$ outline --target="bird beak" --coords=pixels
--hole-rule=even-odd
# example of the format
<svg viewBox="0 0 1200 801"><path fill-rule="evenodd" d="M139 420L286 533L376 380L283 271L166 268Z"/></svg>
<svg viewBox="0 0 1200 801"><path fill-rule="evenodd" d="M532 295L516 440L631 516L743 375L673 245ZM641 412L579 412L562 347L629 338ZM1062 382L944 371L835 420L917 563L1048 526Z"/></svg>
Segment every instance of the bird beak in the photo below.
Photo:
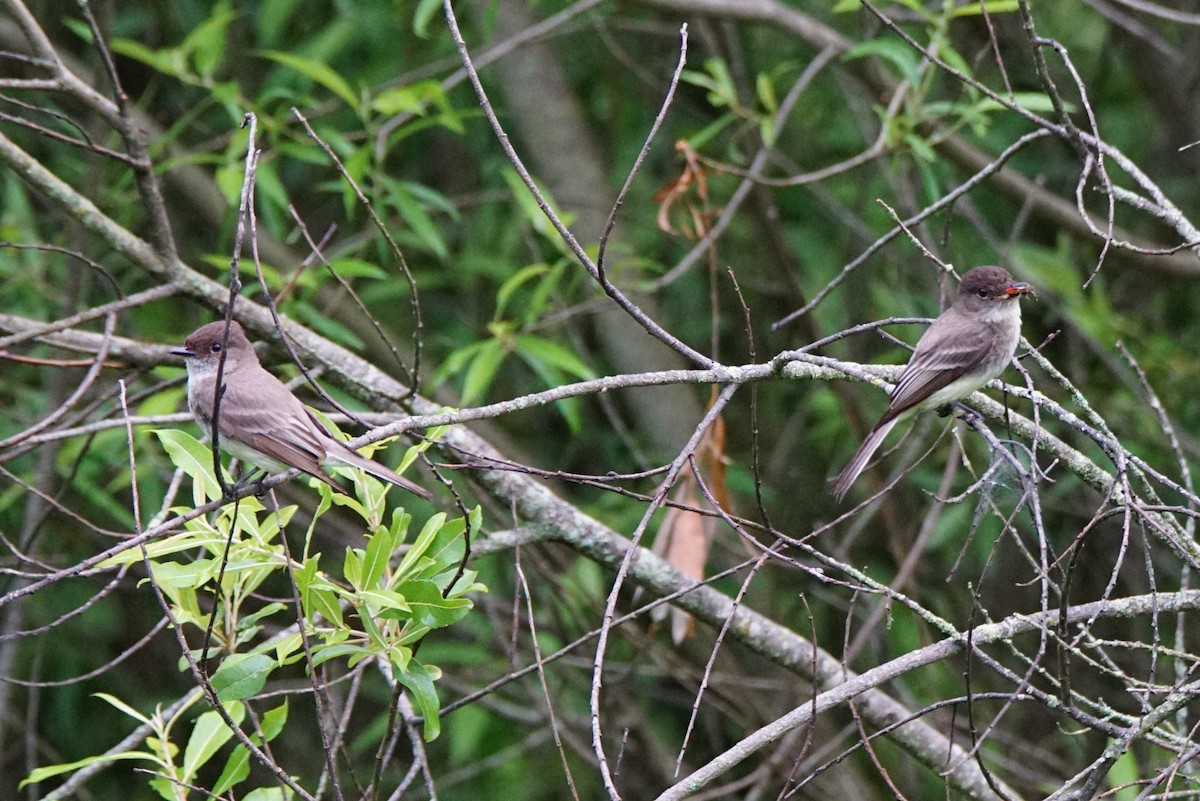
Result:
<svg viewBox="0 0 1200 801"><path fill-rule="evenodd" d="M179 356L185 358L190 358L196 356L192 351L184 349L179 350L173 350L170 352L174 355Z"/></svg>
<svg viewBox="0 0 1200 801"><path fill-rule="evenodd" d="M1034 291L1032 285L1024 282L1012 282L1006 289L1004 294L1008 297L1019 297L1027 295L1034 295Z"/></svg>

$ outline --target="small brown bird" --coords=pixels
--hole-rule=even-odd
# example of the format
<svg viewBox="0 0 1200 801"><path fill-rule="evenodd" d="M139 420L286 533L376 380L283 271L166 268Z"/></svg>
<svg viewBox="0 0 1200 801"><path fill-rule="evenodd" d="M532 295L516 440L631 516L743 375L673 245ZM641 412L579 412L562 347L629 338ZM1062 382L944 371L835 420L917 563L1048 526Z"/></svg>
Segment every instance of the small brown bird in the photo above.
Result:
<svg viewBox="0 0 1200 801"><path fill-rule="evenodd" d="M935 319L919 340L915 350L892 392L888 409L872 429L850 461L834 481L833 494L841 501L894 426L919 411L938 408L966 397L1000 375L1014 356L1020 336L1021 311L1018 300L1033 291L1028 283L1014 281L1007 271L996 265L973 268L963 276L955 302Z"/></svg>
<svg viewBox="0 0 1200 801"><path fill-rule="evenodd" d="M228 453L269 473L279 473L295 468L328 484L341 494L347 491L322 470L322 466L342 465L355 467L426 499L432 497L426 490L380 464L361 455L335 438L280 380L261 366L254 350L238 322L231 322L226 342L224 320L201 326L186 338L184 349L172 352L185 358L188 376L188 406L205 434L211 433L217 372L224 342L225 361L219 415L219 446Z"/></svg>

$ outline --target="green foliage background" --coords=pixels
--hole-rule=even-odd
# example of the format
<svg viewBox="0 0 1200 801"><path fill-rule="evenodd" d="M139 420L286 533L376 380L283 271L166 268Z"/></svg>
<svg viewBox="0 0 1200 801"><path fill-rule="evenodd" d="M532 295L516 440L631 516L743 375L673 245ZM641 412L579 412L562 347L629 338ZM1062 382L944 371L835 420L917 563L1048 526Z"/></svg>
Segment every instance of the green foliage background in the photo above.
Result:
<svg viewBox="0 0 1200 801"><path fill-rule="evenodd" d="M258 124L257 223L266 283L282 313L405 379L415 331L410 284L352 190L291 110L299 108L385 221L419 290L422 394L457 408L485 404L591 378L653 369L612 346L599 329L608 304L522 187L465 80L438 2L280 0L180 3L94 5L130 101L143 118L181 261L226 282L251 111ZM994 156L1031 129L1029 122L933 67L854 2L784 5L845 37L848 48L814 79L782 126L773 121L784 95L820 51L810 40L732 9L707 16L666 3L598 3L539 38L573 95L601 158L606 184L548 191L593 254L598 243L580 196L606 212L644 142L678 59L680 21L689 21L687 68L663 125L621 208L606 264L610 280L649 304L664 329L727 365L762 361L859 323L891 316L932 316L940 309L938 272L902 235L878 250L798 324L770 325L805 304L894 224L880 199L906 217L943 197L973 173L957 146ZM913 232L959 270L997 261L1038 288L1025 310L1025 335L1085 396L1128 450L1173 476L1180 470L1146 387L1152 387L1187 460L1196 458L1200 264L1189 251L1155 256L1110 249L1057 214L1046 198L1073 206L1082 160L1067 142L1050 135L1021 150L1007 165L1041 195L988 181ZM819 536L819 547L887 584L926 522L934 527L903 590L959 627L1040 608L1039 586L1022 550L1043 535L1053 555L1066 553L1103 501L1064 470L1040 487L1042 531L1021 520L1024 543L985 508L1016 509L1021 487L1001 474L976 498L929 512L949 452L944 440L873 514ZM1146 173L1185 215L1200 207L1198 123L1196 28L1143 17L1139 34L1081 3L1035 5L1037 30L1070 53L1103 137ZM756 488L772 529L800 539L843 512L824 489L885 402L867 385L770 379L726 408L728 480L736 513L762 521ZM443 798L478 798L519 787L521 799L565 798L565 761L581 798L601 797L587 722L592 645L555 664L547 679L567 755L556 754L536 673L447 714L427 756ZM109 428L27 451L0 451L0 530L8 541L4 593L22 583L20 552L63 568L102 550L135 526L125 429ZM636 473L668 462L676 445L634 394L614 391L500 416L478 427L512 461L547 471L552 488L617 532L632 532L646 504L570 477ZM130 717L91 694L103 691L145 715L193 687L173 637L163 631L126 661L85 682L7 689L0 772L7 778L104 752L131 727ZM0 170L0 241L76 249L95 266L47 250L0 250L0 313L46 322L155 286L155 279L85 232L11 168ZM620 750L626 797L650 797L667 785L714 636L706 626L679 651L640 620L609 645L610 757ZM101 594L109 575L58 583L10 609L2 650L6 677L49 683L82 675L127 650L162 617L134 563L129 575ZM0 130L122 225L147 236L148 217L129 166L46 135L44 128L120 150L123 142L103 121L60 93L5 87ZM489 592L468 616L425 640L419 657L446 672L438 684L443 705L534 659L512 551L501 550L471 563ZM848 160L880 140L880 155L861 166L808 184L755 187L706 256L676 278L671 269L696 243L659 227L660 191L682 172L681 139L706 158L744 171L764 141L774 147L766 173L779 178ZM1005 72L1000 73L977 5L904 2L887 7L930 52L1039 114L1053 117L1014 3L988 2ZM789 671L726 644L684 764L700 764L809 696ZM993 767L1032 798L1084 765L1108 742L1099 732L1065 737L1042 706L1016 704L983 748ZM522 551L543 654L595 628L613 576L580 554L552 546ZM743 603L839 654L874 603L780 562L754 576ZM1111 519L1095 525L1067 582L1070 603L1181 587L1179 559ZM0 387L0 439L15 435L49 413L77 383L82 370L5 359ZM309 788L325 765L303 665L267 687L291 698L274 753ZM90 419L120 416L112 390L118 377L129 381L132 414L158 416L183 409L182 369L111 366L93 390ZM366 673L344 753L347 787L364 788L387 723L388 685ZM110 93L90 32L71 2L27 5L64 58L102 93ZM171 296L122 312L116 333L146 343L174 344L217 311ZM849 665L860 671L939 637L918 617L897 608ZM523 157L562 159L506 101L504 57L481 68L483 83ZM898 680L891 689L915 709L964 693L963 663L946 662ZM135 431L140 509L157 510L174 468L148 425ZM811 786L889 798L880 773L861 751ZM514 0L458 8L470 51L481 59ZM883 743L875 757L914 798L945 792L940 778ZM87 783L89 798L158 797L142 775L118 764ZM1164 249L1183 243L1163 221L1119 203L1114 221L1128 236ZM448 469L489 533L522 527L506 504ZM904 349L862 334L820 350L848 361L900 363ZM1183 619L1098 624L1097 635L1170 643ZM730 203L741 177L708 166L706 223ZM363 540L344 515L316 534L329 561ZM868 485L924 452L943 422L929 419ZM1161 770L1166 752L1148 743L1119 766L1131 779ZM690 432L709 388L681 385L677 425ZM748 556L728 528L715 540L709 574ZM1121 694L1114 676L1080 667L1075 682L1089 697ZM1087 129L1082 101L1061 61L1046 54L1075 121ZM315 240L331 229L327 269L311 263L291 207ZM1080 400L1034 366L1033 385L1081 414ZM1112 462L1080 433L1049 419L1045 425L1105 466ZM858 736L841 710L816 728L830 743ZM317 502L305 482L291 482L288 500L307 519ZM538 21L572 7L549 0L518 5ZM22 51L11 8L1 20L5 51ZM1081 194L1102 225L1106 202L1093 180ZM246 298L262 300L250 257L241 259ZM407 755L384 767L385 794L409 768ZM1148 656L1130 651L1117 658L1132 673L1146 669ZM984 670L971 691L1013 689ZM37 65L5 59L9 75L34 77ZM965 437L979 471L988 461L981 440ZM410 503L419 521L453 505ZM635 352L650 338L630 323L625 334ZM63 351L39 344L21 353L62 359ZM714 583L731 597L743 586L741 575ZM367 320L373 317L396 344L398 360ZM356 308L332 273L352 285L366 311ZM655 476L627 483L635 492L653 492ZM986 720L1001 704L981 699L976 713ZM40 631L102 594L85 612ZM1114 184L1134 187L1109 159ZM917 328L893 330L911 343Z"/></svg>

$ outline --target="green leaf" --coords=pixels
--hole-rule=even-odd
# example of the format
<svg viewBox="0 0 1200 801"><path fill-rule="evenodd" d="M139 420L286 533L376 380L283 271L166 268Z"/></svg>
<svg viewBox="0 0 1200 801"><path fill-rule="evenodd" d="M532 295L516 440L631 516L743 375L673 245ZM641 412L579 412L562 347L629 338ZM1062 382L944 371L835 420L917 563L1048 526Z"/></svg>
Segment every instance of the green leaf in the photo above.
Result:
<svg viewBox="0 0 1200 801"><path fill-rule="evenodd" d="M422 115L426 112L427 104L424 94L418 91L413 86L402 86L387 89L375 96L371 101L371 108L387 116L403 113Z"/></svg>
<svg viewBox="0 0 1200 801"><path fill-rule="evenodd" d="M447 522L438 530L433 541L427 548L420 564L407 578L432 579L443 588L457 570L465 552L464 524L461 518Z"/></svg>
<svg viewBox="0 0 1200 801"><path fill-rule="evenodd" d="M367 589L375 588L384 576L392 553L395 547L395 539L389 530L381 527L369 538L362 567L363 572L360 586Z"/></svg>
<svg viewBox="0 0 1200 801"><path fill-rule="evenodd" d="M531 335L522 335L517 338L516 352L528 360L542 362L556 369L582 380L589 380L596 377L594 372L572 351L556 342Z"/></svg>
<svg viewBox="0 0 1200 801"><path fill-rule="evenodd" d="M736 115L729 113L725 113L696 133L686 138L689 144L693 149L698 150L703 148L721 132L737 119Z"/></svg>
<svg viewBox="0 0 1200 801"><path fill-rule="evenodd" d="M125 39L112 39L109 46L114 52L145 64L166 75L188 83L195 83L196 77L192 73L187 63L186 55L178 48L154 50L138 42Z"/></svg>
<svg viewBox="0 0 1200 801"><path fill-rule="evenodd" d="M224 660L212 677L211 683L219 699L224 702L247 699L258 693L262 688L271 672L278 664L276 660L265 654L234 654Z"/></svg>
<svg viewBox="0 0 1200 801"><path fill-rule="evenodd" d="M920 56L905 43L892 39L875 39L858 44L844 54L843 59L847 61L870 56L877 56L893 64L899 71L902 77L912 86L918 86L920 82Z"/></svg>
<svg viewBox="0 0 1200 801"><path fill-rule="evenodd" d="M444 526L447 514L439 512L429 518L421 531L395 571L395 576L404 577L408 571L412 569L434 542L438 533Z"/></svg>
<svg viewBox="0 0 1200 801"><path fill-rule="evenodd" d="M107 693L99 692L92 696L105 701L117 709L138 721L146 725L151 725L151 719L147 717L116 697Z"/></svg>
<svg viewBox="0 0 1200 801"><path fill-rule="evenodd" d="M563 254L569 254L569 250L562 241L551 222L538 204L536 199L519 175L512 168L504 168L502 175L522 214L533 229L537 233ZM573 215L568 214L559 208L545 188L539 185L539 190L544 200L564 224L569 226L573 219Z"/></svg>
<svg viewBox="0 0 1200 801"><path fill-rule="evenodd" d="M1027 110L1040 113L1050 112L1054 110L1053 102L1047 94L1039 92L1014 92L1013 99L1016 105ZM983 98L974 107L982 111L997 111L1006 109L1002 104L991 98ZM1064 108L1070 112L1075 112L1077 105L1064 102Z"/></svg>
<svg viewBox="0 0 1200 801"><path fill-rule="evenodd" d="M249 750L239 742L228 758L222 771L211 791L213 797L221 796L234 786L247 778L250 772L249 757Z"/></svg>
<svg viewBox="0 0 1200 801"><path fill-rule="evenodd" d="M315 587L310 590L311 607L308 611L308 615L311 621L314 614L319 614L335 626L340 627L344 625L341 605L337 593L331 589L319 587Z"/></svg>
<svg viewBox="0 0 1200 801"><path fill-rule="evenodd" d="M158 437L172 463L192 479L194 500L197 506L220 497L221 493L220 488L213 473L213 462L211 448L191 435L177 429L156 429L152 432Z"/></svg>
<svg viewBox="0 0 1200 801"><path fill-rule="evenodd" d="M549 267L548 273L533 289L528 299L524 304L524 313L519 316L522 329L530 328L540 321L553 300L557 304L556 292L558 293L560 281L569 268L567 260L561 258Z"/></svg>
<svg viewBox="0 0 1200 801"><path fill-rule="evenodd" d="M413 25L413 31L419 38L427 38L429 34L429 26L432 20L442 9L442 0L420 0L414 12Z"/></svg>
<svg viewBox="0 0 1200 801"><path fill-rule="evenodd" d="M411 692L414 703L424 720L424 739L428 742L436 739L440 733L439 704L434 682L440 675L440 670L433 666L427 666L413 660L408 663L407 669L402 669L393 662L393 676Z"/></svg>
<svg viewBox="0 0 1200 801"><path fill-rule="evenodd" d="M774 113L778 108L778 102L773 82L767 73L759 73L756 77L756 93L760 103L767 112Z"/></svg>
<svg viewBox="0 0 1200 801"><path fill-rule="evenodd" d="M350 327L332 318L325 310L316 308L308 302L298 302L292 305L294 314L319 333L353 350L361 350L364 344Z"/></svg>
<svg viewBox="0 0 1200 801"><path fill-rule="evenodd" d="M493 320L500 320L504 318L505 309L512 295L524 284L549 272L550 268L545 262L524 266L502 283L497 292L496 301L496 309L493 316Z"/></svg>
<svg viewBox="0 0 1200 801"><path fill-rule="evenodd" d="M241 618L237 622L237 629L248 628L262 619L283 610L287 608L284 604L276 602L265 604L262 608L251 614Z"/></svg>
<svg viewBox="0 0 1200 801"><path fill-rule="evenodd" d="M156 775L148 781L149 787L155 791L165 801L178 801L177 785L172 782L165 776L161 775Z"/></svg>
<svg viewBox="0 0 1200 801"><path fill-rule="evenodd" d="M364 588L362 584L364 552L360 549L352 548L348 548L345 554L343 562L343 575L353 588L360 589Z"/></svg>
<svg viewBox="0 0 1200 801"><path fill-rule="evenodd" d="M74 762L42 767L35 769L18 785L18 790L31 783L39 783L49 778L71 772L97 763L102 764L123 760L147 760L161 765L161 761L156 758L153 754L135 751L108 755L97 755L85 758Z"/></svg>
<svg viewBox="0 0 1200 801"><path fill-rule="evenodd" d="M417 623L432 629L448 626L460 620L468 614L474 604L467 598L443 598L440 588L432 582L427 580L404 581L396 590L405 597L411 610L412 619Z"/></svg>
<svg viewBox="0 0 1200 801"><path fill-rule="evenodd" d="M389 590L368 590L359 594L360 600L369 608L365 611L373 617L378 617L384 610L394 610L404 613L403 617L407 617L410 609L405 597L397 592Z"/></svg>
<svg viewBox="0 0 1200 801"><path fill-rule="evenodd" d="M685 69L681 74L681 80L708 90L708 99L713 106L737 109L737 91L730 72L726 64L720 59L711 58L704 61L705 73Z"/></svg>
<svg viewBox="0 0 1200 801"><path fill-rule="evenodd" d="M342 99L351 108L358 111L360 104L359 96L340 75L327 65L318 61L286 52L285 51L262 51L261 55L295 71L324 87Z"/></svg>
<svg viewBox="0 0 1200 801"><path fill-rule="evenodd" d="M197 720L184 751L181 780L190 783L201 766L207 763L220 747L230 740L234 734L216 710L202 713ZM240 724L245 714L244 706L238 702L229 705L227 710L230 717L235 723Z"/></svg>
<svg viewBox="0 0 1200 801"><path fill-rule="evenodd" d="M238 13L232 10L228 2L223 1L215 4L209 17L192 31L179 46L180 51L191 54L197 73L205 79L210 79L223 57L226 43L228 39L227 30L230 23L238 17Z"/></svg>
<svg viewBox="0 0 1200 801"><path fill-rule="evenodd" d="M471 405L483 399L507 353L506 349L500 340L493 338L479 344L463 378L462 401L464 405Z"/></svg>
<svg viewBox="0 0 1200 801"><path fill-rule="evenodd" d="M774 145L776 138L776 131L775 122L773 118L769 116L764 116L759 124L759 130L760 136L766 146L770 146Z"/></svg>
<svg viewBox="0 0 1200 801"><path fill-rule="evenodd" d="M449 251L440 230L431 217L423 204L416 196L407 182L388 180L389 200L421 245L443 260L449 256Z"/></svg>
<svg viewBox="0 0 1200 801"><path fill-rule="evenodd" d="M1019 8L1018 0L987 0L986 5L987 14L992 15L1016 12ZM983 3L970 3L955 7L949 11L952 18L968 16L978 16L983 14Z"/></svg>
<svg viewBox="0 0 1200 801"><path fill-rule="evenodd" d="M289 787L285 792L285 788L275 786L271 787L258 788L242 796L242 801L285 801L293 797L294 793Z"/></svg>
<svg viewBox="0 0 1200 801"><path fill-rule="evenodd" d="M455 583L445 595L446 598L457 598L472 593L484 593L488 592L487 586L480 582L476 581L478 575L476 571L470 570L464 570L461 576L459 576Z"/></svg>
<svg viewBox="0 0 1200 801"><path fill-rule="evenodd" d="M371 654L369 650L358 644L348 643L341 643L327 646L319 645L313 647L313 653L312 666L316 667L328 661L345 656L355 657L360 659Z"/></svg>
<svg viewBox="0 0 1200 801"><path fill-rule="evenodd" d="M407 532L412 520L412 515L407 512L403 507L393 507L392 520L389 527L393 540L393 549L407 539ZM401 468L407 466L402 459Z"/></svg>
<svg viewBox="0 0 1200 801"><path fill-rule="evenodd" d="M387 272L376 264L360 259L347 257L330 260L329 265L330 270L340 276L348 278L355 277L363 277L375 280L386 280L388 276Z"/></svg>
<svg viewBox="0 0 1200 801"><path fill-rule="evenodd" d="M267 711L262 716L261 725L261 729L266 741L272 741L281 733L288 717L289 708L287 698L279 706Z"/></svg>
<svg viewBox="0 0 1200 801"><path fill-rule="evenodd" d="M553 387L563 383L562 372L553 358L555 354L549 353L540 353L537 347L527 348L518 346L518 353L523 359L538 375L547 387ZM555 401L555 407L564 417L572 432L579 432L583 424L583 408L579 398L569 397ZM528 338L522 337L522 344L535 344L523 341ZM552 344L545 340L536 340L540 343ZM550 359L544 358L550 355Z"/></svg>
<svg viewBox="0 0 1200 801"><path fill-rule="evenodd" d="M926 139L915 133L911 133L904 136L904 142L910 149L916 157L928 163L936 163L936 153Z"/></svg>
<svg viewBox="0 0 1200 801"><path fill-rule="evenodd" d="M213 797L222 795L249 776L249 750L239 742L228 759L211 793ZM274 740L281 732L288 716L288 703L286 698L283 703L263 714L260 722L261 736L256 732L249 737L257 745Z"/></svg>

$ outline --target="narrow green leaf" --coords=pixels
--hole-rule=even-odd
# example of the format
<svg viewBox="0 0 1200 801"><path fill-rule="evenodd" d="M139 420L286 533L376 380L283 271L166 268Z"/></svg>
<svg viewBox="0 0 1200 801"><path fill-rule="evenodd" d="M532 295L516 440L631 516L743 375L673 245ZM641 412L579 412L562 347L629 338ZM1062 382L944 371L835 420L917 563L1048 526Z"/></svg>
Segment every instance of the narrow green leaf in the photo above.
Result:
<svg viewBox="0 0 1200 801"><path fill-rule="evenodd" d="M1019 8L1018 0L987 0L986 7L988 15L993 15L1016 12ZM952 18L968 16L980 16L983 12L983 3L970 3L955 7L949 11Z"/></svg>
<svg viewBox="0 0 1200 801"><path fill-rule="evenodd" d="M211 791L215 798L223 795L234 786L247 778L250 772L249 757L249 751L245 746L239 743L227 759L222 771Z"/></svg>
<svg viewBox="0 0 1200 801"><path fill-rule="evenodd" d="M595 378L595 374L573 351L554 341L526 334L517 337L517 352L528 359L536 359L581 380L589 380Z"/></svg>
<svg viewBox="0 0 1200 801"><path fill-rule="evenodd" d="M153 754L135 751L108 755L97 755L85 758L74 762L36 768L18 785L18 790L31 783L38 783L50 778L77 770L97 763L101 764L123 760L145 760L162 764Z"/></svg>
<svg viewBox="0 0 1200 801"><path fill-rule="evenodd" d="M184 759L182 765L182 780L186 782L192 781L200 767L207 763L220 747L232 738L233 733L217 711L210 711L199 715L184 751ZM229 705L227 711L233 721L240 724L245 714L244 706L238 702Z"/></svg>
<svg viewBox="0 0 1200 801"><path fill-rule="evenodd" d="M344 257L331 260L329 266L333 272L343 277L360 277L378 280L385 280L389 277L384 269L373 263L360 259Z"/></svg>
<svg viewBox="0 0 1200 801"><path fill-rule="evenodd" d="M361 645L344 643L328 646L317 646L313 648L313 666L315 667L333 659L340 658L344 656L361 657L369 655L369 651Z"/></svg>
<svg viewBox="0 0 1200 801"><path fill-rule="evenodd" d="M1014 102L1019 106L1030 111L1042 113L1054 111L1053 102L1047 94L1039 92L1015 92L1013 98ZM975 107L983 111L997 111L1005 108L1002 104L990 98L986 98L979 101ZM1070 112L1074 112L1077 108L1076 104L1064 103L1064 108Z"/></svg>
<svg viewBox="0 0 1200 801"><path fill-rule="evenodd" d="M186 83L196 83L196 77L188 66L186 55L179 48L170 48L154 50L138 42L126 39L112 39L109 44L113 52L143 63L168 76L176 78Z"/></svg>
<svg viewBox="0 0 1200 801"><path fill-rule="evenodd" d="M687 141L692 148L698 150L702 149L726 128L737 119L736 115L727 112L691 136L687 137Z"/></svg>
<svg viewBox="0 0 1200 801"><path fill-rule="evenodd" d="M210 78L223 58L226 43L228 40L227 29L230 23L239 15L231 9L228 2L221 1L215 4L209 17L188 34L179 47L181 51L191 54L197 73L204 78Z"/></svg>
<svg viewBox="0 0 1200 801"><path fill-rule="evenodd" d="M523 215L537 233L563 254L569 254L568 250L555 229L520 176L512 168L504 168L502 175ZM569 226L575 217L561 210L546 189L539 185L538 187L543 199L565 225Z"/></svg>
<svg viewBox="0 0 1200 801"><path fill-rule="evenodd" d="M446 259L449 255L449 249L441 232L424 206L404 182L389 181L390 192L389 197L400 216L422 245L441 259Z"/></svg>
<svg viewBox="0 0 1200 801"><path fill-rule="evenodd" d="M429 26L432 20L442 9L442 0L420 0L414 12L413 25L413 31L419 38L427 38L429 34Z"/></svg>
<svg viewBox="0 0 1200 801"><path fill-rule="evenodd" d="M462 401L465 406L479 402L485 395L506 355L507 351L500 340L494 338L481 343L469 365L463 379Z"/></svg>
<svg viewBox="0 0 1200 801"><path fill-rule="evenodd" d="M92 696L105 701L122 712L146 725L151 725L151 719L147 717L116 697L107 693L99 692Z"/></svg>
<svg viewBox="0 0 1200 801"><path fill-rule="evenodd" d="M364 555L362 549L348 548L346 551L343 563L343 575L353 588L363 589L362 577L363 573L362 567Z"/></svg>
<svg viewBox="0 0 1200 801"><path fill-rule="evenodd" d="M920 84L920 57L905 43L891 39L877 39L860 43L845 53L842 58L847 61L870 56L877 56L895 65L903 77L912 87Z"/></svg>
<svg viewBox="0 0 1200 801"><path fill-rule="evenodd" d="M770 146L774 145L776 138L776 130L774 118L768 116L762 118L759 124L759 129L760 135L765 145Z"/></svg>
<svg viewBox="0 0 1200 801"><path fill-rule="evenodd" d="M756 93L760 103L767 112L774 113L778 108L778 102L773 82L767 73L758 73L756 77Z"/></svg>
<svg viewBox="0 0 1200 801"><path fill-rule="evenodd" d="M518 270L501 285L497 292L496 299L496 308L492 318L496 320L504 319L504 314L507 304L514 293L527 282L544 275L548 272L549 266L543 262L526 266Z"/></svg>
<svg viewBox="0 0 1200 801"><path fill-rule="evenodd" d="M381 527L369 538L365 552L362 570L361 587L365 589L372 589L376 587L385 574L389 560L394 549L394 538L388 529Z"/></svg>
<svg viewBox="0 0 1200 801"><path fill-rule="evenodd" d="M446 514L439 512L429 518L412 545L401 561L395 572L396 576L403 577L416 563L433 543L438 533L446 522Z"/></svg>
<svg viewBox="0 0 1200 801"><path fill-rule="evenodd" d="M353 109L359 110L360 101L358 95L340 75L324 63L283 51L262 51L262 55L312 80L337 95Z"/></svg>

